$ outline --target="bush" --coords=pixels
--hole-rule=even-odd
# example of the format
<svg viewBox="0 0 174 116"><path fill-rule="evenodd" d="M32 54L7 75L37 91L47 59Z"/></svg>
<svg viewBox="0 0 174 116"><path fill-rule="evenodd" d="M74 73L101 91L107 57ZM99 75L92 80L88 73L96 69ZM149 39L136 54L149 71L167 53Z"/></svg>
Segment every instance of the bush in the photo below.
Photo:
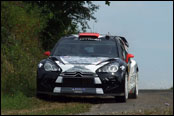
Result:
<svg viewBox="0 0 174 116"><path fill-rule="evenodd" d="M45 56L41 55L43 54L43 50L41 46L41 42L39 40L40 33L45 26L46 26L48 18L46 15L42 17L41 13L42 9L39 8L30 4L27 4L21 1L14 1L16 2L8 1L4 1L2 2L1 3L1 70L1 92L4 94L13 94L17 91L19 91L28 96L34 95L35 91L36 75L37 63Z"/></svg>

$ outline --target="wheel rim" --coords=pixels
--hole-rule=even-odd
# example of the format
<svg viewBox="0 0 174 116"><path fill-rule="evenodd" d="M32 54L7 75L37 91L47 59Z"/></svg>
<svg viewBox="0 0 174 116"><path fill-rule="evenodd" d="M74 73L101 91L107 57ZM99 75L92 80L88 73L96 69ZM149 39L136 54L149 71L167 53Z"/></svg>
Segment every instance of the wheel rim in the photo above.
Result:
<svg viewBox="0 0 174 116"><path fill-rule="evenodd" d="M125 98L128 99L128 92L127 83L127 79L128 75L126 73L125 80Z"/></svg>
<svg viewBox="0 0 174 116"><path fill-rule="evenodd" d="M138 74L137 72L136 83L136 98L138 95Z"/></svg>

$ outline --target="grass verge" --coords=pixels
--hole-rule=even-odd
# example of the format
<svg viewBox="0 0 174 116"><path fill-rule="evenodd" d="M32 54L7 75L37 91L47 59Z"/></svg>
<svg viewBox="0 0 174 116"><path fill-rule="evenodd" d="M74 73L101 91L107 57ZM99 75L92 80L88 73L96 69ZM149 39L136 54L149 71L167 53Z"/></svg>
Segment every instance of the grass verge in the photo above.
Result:
<svg viewBox="0 0 174 116"><path fill-rule="evenodd" d="M21 93L17 92L19 93L12 96L9 96L1 95L1 113L5 115L63 115L76 114L89 111L90 108L92 104L86 103L79 103L71 101L72 102L66 102L52 101L48 101L36 98L37 97L27 97Z"/></svg>

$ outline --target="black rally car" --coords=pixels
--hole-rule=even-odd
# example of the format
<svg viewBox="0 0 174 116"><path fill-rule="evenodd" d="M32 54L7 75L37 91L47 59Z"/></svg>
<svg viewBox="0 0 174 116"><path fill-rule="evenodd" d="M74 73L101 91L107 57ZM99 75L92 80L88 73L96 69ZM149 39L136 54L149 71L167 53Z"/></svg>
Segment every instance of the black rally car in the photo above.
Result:
<svg viewBox="0 0 174 116"><path fill-rule="evenodd" d="M134 56L128 53L128 49L129 45L124 37L117 36L101 35L97 33L81 33L78 35L72 35L63 37L57 42L52 51L48 51L43 54L50 56L46 59L44 59L38 64L37 75L37 95L40 96L43 94L66 95L104 95L115 96L116 100L119 100L124 102L128 99L128 95L136 99L138 95L138 67L136 61L132 59Z"/></svg>

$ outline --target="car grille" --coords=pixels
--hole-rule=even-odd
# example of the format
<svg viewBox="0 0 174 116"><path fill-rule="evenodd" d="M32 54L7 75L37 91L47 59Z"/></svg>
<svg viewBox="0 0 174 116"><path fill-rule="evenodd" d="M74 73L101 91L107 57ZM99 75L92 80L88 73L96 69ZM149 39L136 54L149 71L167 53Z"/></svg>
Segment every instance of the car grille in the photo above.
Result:
<svg viewBox="0 0 174 116"><path fill-rule="evenodd" d="M83 72L66 72L60 75L67 77L68 76L75 77L79 77L77 76L78 74L81 75L81 77L93 77L97 75L93 73Z"/></svg>
<svg viewBox="0 0 174 116"><path fill-rule="evenodd" d="M63 77L63 81L62 86L67 87L95 87L94 80L95 74L91 73L86 73L75 72L71 73L66 73L62 74Z"/></svg>

